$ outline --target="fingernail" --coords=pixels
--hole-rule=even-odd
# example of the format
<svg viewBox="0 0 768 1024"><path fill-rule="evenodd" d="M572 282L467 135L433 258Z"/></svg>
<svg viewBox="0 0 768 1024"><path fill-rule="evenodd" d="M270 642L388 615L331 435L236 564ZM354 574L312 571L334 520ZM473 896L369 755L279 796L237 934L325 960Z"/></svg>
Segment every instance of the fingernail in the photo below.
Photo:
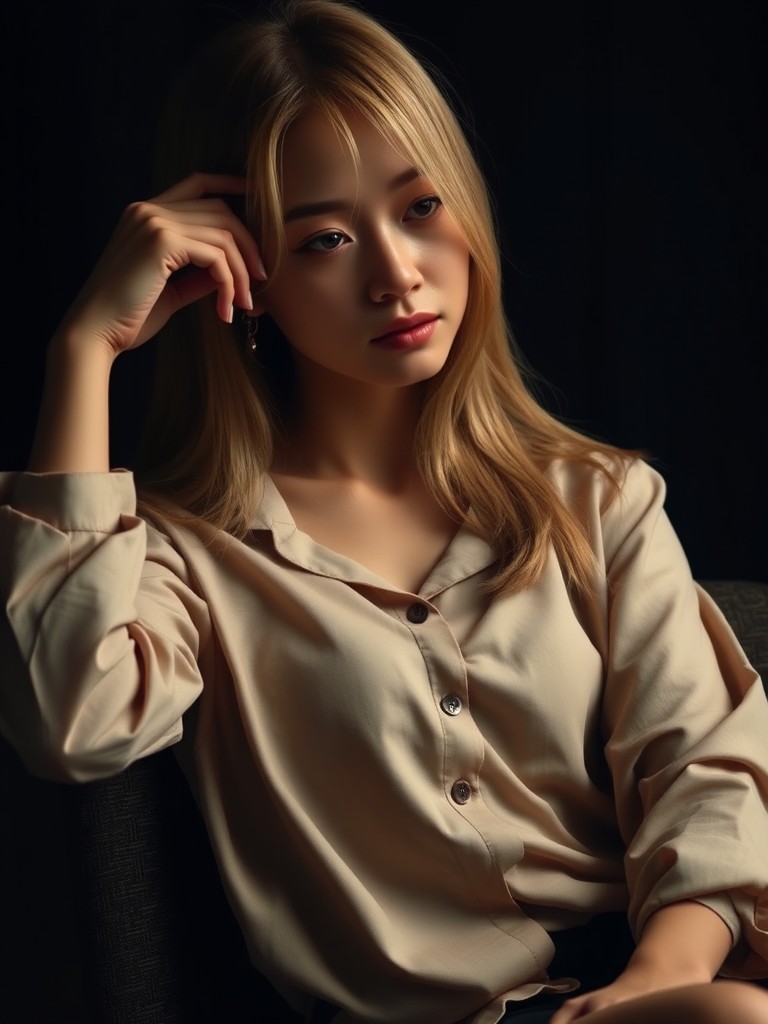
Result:
<svg viewBox="0 0 768 1024"><path fill-rule="evenodd" d="M227 322L231 324L233 322L234 314L234 309L233 305L230 305L229 310L227 317Z"/></svg>
<svg viewBox="0 0 768 1024"><path fill-rule="evenodd" d="M253 309L253 301L251 292L249 291L247 295L245 308L251 310Z"/></svg>

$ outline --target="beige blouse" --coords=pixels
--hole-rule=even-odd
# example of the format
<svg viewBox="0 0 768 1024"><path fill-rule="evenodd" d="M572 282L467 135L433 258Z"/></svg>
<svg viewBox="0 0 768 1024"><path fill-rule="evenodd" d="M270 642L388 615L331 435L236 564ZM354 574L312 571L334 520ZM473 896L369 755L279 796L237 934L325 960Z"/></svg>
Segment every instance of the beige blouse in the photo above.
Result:
<svg viewBox="0 0 768 1024"><path fill-rule="evenodd" d="M0 585L7 610L1 643L0 727L33 773L56 779L87 780L115 773L134 760L174 743L205 817L226 889L255 962L299 1010L319 996L342 1007L337 1023L493 1024L508 1001L576 983L546 975L553 948L546 930L574 926L598 911L626 909L636 935L653 909L679 899L698 899L723 916L735 938L726 973L744 977L768 976L768 706L761 683L717 607L695 583L664 509L664 482L655 470L640 460L631 465L621 500L609 502L602 474L563 462L551 466L551 477L585 525L603 575L589 600L575 600L553 555L537 586L501 599L483 593L495 559L487 543L462 528L418 594L406 593L299 531L271 480L245 543L210 530L151 525L137 516L131 473L60 475L7 474L0 478Z"/></svg>

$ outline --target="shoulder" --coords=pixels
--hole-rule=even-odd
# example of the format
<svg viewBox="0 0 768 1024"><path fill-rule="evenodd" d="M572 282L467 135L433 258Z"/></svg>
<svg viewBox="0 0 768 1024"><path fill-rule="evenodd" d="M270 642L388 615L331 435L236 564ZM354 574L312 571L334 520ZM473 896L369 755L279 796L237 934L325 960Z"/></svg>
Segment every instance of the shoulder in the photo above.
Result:
<svg viewBox="0 0 768 1024"><path fill-rule="evenodd" d="M547 466L545 472L569 512L582 527L599 562L606 568L631 537L653 538L661 525L668 532L669 526L664 509L667 493L666 482L662 474L645 459L633 454L608 455L596 451L590 460L556 459Z"/></svg>
<svg viewBox="0 0 768 1024"><path fill-rule="evenodd" d="M545 474L572 513L578 516L582 513L593 514L595 510L602 517L610 512L619 513L623 509L648 502L664 502L666 495L666 484L662 474L645 459L632 453L609 455L596 450L588 458L568 459L563 457L552 460L544 469Z"/></svg>

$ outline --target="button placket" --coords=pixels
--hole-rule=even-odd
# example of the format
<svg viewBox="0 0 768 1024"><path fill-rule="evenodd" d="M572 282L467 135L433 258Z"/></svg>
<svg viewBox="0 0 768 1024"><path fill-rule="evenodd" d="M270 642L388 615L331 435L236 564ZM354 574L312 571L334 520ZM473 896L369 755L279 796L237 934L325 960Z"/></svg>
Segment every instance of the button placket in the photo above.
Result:
<svg viewBox="0 0 768 1024"><path fill-rule="evenodd" d="M456 648L459 660L452 663L447 653L454 650L454 645L447 644L441 648L443 657L438 659L448 670L445 674L444 681L448 690L439 699L439 707L443 714L452 718L461 715L465 707L465 701L453 690L448 688L453 680L453 685L457 683L456 675L464 675L460 651ZM454 778L448 789L450 800L458 807L462 807L470 802L474 794L473 786L465 777ZM449 731L455 740L450 744L453 751L450 760L464 761L464 771L470 768L466 755L470 752L464 748L469 734L460 727L457 735L452 727ZM405 616L408 622L415 625L423 625L431 616L433 610L426 604L420 601L414 601L405 609ZM428 630L421 635L420 643L427 642L430 647L437 641L439 633L434 635ZM431 628L440 630L441 616L437 612L437 620ZM460 763L455 763L455 769L462 770ZM432 643L426 640L428 636L432 638ZM471 732L471 721L467 725ZM469 760L473 759L470 753Z"/></svg>

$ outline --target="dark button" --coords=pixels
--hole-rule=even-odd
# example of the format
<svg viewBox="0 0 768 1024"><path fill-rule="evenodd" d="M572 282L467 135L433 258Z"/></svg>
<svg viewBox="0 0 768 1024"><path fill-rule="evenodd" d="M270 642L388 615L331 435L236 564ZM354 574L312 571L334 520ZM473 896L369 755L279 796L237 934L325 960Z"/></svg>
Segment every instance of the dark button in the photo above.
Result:
<svg viewBox="0 0 768 1024"><path fill-rule="evenodd" d="M460 779L455 782L451 789L451 795L454 801L459 804L466 804L470 799L472 792L471 786L466 780Z"/></svg>
<svg viewBox="0 0 768 1024"><path fill-rule="evenodd" d="M455 695L450 694L443 697L440 703L443 710L446 714L453 716L459 715L463 707L461 699Z"/></svg>
<svg viewBox="0 0 768 1024"><path fill-rule="evenodd" d="M428 618L428 610L425 605L418 603L414 603L406 610L406 617L410 622L418 624L422 623Z"/></svg>

